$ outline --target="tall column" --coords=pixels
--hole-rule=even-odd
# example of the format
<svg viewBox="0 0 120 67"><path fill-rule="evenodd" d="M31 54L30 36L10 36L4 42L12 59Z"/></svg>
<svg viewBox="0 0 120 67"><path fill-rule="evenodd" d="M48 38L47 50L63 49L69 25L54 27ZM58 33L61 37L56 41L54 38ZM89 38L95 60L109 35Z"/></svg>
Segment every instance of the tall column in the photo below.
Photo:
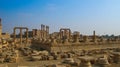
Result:
<svg viewBox="0 0 120 67"><path fill-rule="evenodd" d="M48 31L47 31L49 35L49 25L48 27Z"/></svg>
<svg viewBox="0 0 120 67"><path fill-rule="evenodd" d="M41 24L41 38L43 39L44 34L43 31L44 30L43 27L45 25Z"/></svg>
<svg viewBox="0 0 120 67"><path fill-rule="evenodd" d="M43 29L45 32L45 25L43 25Z"/></svg>
<svg viewBox="0 0 120 67"><path fill-rule="evenodd" d="M28 42L28 29L26 27L26 45Z"/></svg>
<svg viewBox="0 0 120 67"><path fill-rule="evenodd" d="M44 39L46 34L45 33L45 25L43 25L43 32L42 30L43 34L43 39Z"/></svg>
<svg viewBox="0 0 120 67"><path fill-rule="evenodd" d="M86 35L84 36L83 37L84 42L87 42L87 36Z"/></svg>
<svg viewBox="0 0 120 67"><path fill-rule="evenodd" d="M94 43L96 39L96 35L94 30L93 32L93 39Z"/></svg>
<svg viewBox="0 0 120 67"><path fill-rule="evenodd" d="M43 38L43 24L41 24L41 38Z"/></svg>
<svg viewBox="0 0 120 67"><path fill-rule="evenodd" d="M60 40L62 37L62 30L60 28Z"/></svg>
<svg viewBox="0 0 120 67"><path fill-rule="evenodd" d="M22 44L22 28L20 28L20 44Z"/></svg>
<svg viewBox="0 0 120 67"><path fill-rule="evenodd" d="M61 37L62 39L64 35L64 31L62 29L61 33Z"/></svg>
<svg viewBox="0 0 120 67"><path fill-rule="evenodd" d="M36 35L36 29L32 29L33 34L32 32L33 37L37 36Z"/></svg>
<svg viewBox="0 0 120 67"><path fill-rule="evenodd" d="M43 30L43 24L41 24L41 30Z"/></svg>
<svg viewBox="0 0 120 67"><path fill-rule="evenodd" d="M68 39L68 37L67 34L68 36L67 31L68 33L67 29L64 29L65 36L64 34L65 39Z"/></svg>
<svg viewBox="0 0 120 67"><path fill-rule="evenodd" d="M71 30L69 28L69 40L71 37Z"/></svg>
<svg viewBox="0 0 120 67"><path fill-rule="evenodd" d="M46 37L48 37L49 33L49 26L46 26Z"/></svg>
<svg viewBox="0 0 120 67"><path fill-rule="evenodd" d="M49 37L49 27L48 25L47 33L47 37Z"/></svg>
<svg viewBox="0 0 120 67"><path fill-rule="evenodd" d="M60 38L62 39L64 35L64 30L62 29L60 29Z"/></svg>
<svg viewBox="0 0 120 67"><path fill-rule="evenodd" d="M16 28L13 29L13 35L14 41L15 43L16 35Z"/></svg>

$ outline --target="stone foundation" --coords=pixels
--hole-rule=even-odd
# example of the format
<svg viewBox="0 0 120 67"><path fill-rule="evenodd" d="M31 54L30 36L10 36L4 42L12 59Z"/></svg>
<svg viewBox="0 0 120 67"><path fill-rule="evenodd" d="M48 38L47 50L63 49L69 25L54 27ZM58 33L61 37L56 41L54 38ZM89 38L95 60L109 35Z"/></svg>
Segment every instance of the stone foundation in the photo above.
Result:
<svg viewBox="0 0 120 67"><path fill-rule="evenodd" d="M32 46L38 49L40 49L41 48L46 50L50 52L62 52L75 51L86 50L99 49L113 48L120 48L120 44L118 43L108 43L110 44L106 43L108 44L103 43L105 44L95 44L93 43L89 44L91 43L87 44L88 43L84 44L74 44L74 43L70 45L62 45L64 44L52 45L46 44L34 43Z"/></svg>

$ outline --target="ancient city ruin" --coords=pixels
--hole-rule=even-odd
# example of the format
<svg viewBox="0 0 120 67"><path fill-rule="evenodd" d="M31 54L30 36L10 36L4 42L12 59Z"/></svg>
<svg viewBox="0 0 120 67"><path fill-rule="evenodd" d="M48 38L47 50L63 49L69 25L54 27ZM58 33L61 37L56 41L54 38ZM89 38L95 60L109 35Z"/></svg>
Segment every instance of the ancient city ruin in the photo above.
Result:
<svg viewBox="0 0 120 67"><path fill-rule="evenodd" d="M119 67L120 65L120 37L118 36L107 38L96 34L96 31L93 31L93 35L80 35L82 34L78 31L76 31L72 32L70 28L60 28L58 32L49 33L50 30L48 29L51 27L41 24L41 29L33 29L31 32L28 27L14 27L13 32L13 34L2 33L2 19L0 19L0 67L116 67L114 66ZM16 34L16 30L19 30L19 34ZM24 33L23 31L24 29Z"/></svg>

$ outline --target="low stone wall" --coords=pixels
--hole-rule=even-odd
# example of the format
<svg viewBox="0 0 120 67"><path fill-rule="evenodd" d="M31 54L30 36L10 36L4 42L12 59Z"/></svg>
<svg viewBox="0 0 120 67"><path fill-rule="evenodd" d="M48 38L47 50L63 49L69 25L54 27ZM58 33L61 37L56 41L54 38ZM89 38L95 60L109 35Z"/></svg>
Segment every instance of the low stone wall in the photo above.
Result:
<svg viewBox="0 0 120 67"><path fill-rule="evenodd" d="M62 44L54 45L46 44L34 43L32 46L38 49L40 49L41 48L46 50L50 52L59 52L63 51L61 52L73 51L86 50L99 49L112 48L119 48L120 47L120 43L116 43L112 42L113 43L82 43L78 44L72 43L69 45Z"/></svg>
<svg viewBox="0 0 120 67"><path fill-rule="evenodd" d="M68 45L64 46L66 45L62 46L55 46L51 47L51 51L57 52L61 52L62 50L62 52L73 51L86 50L100 49L113 48L120 48L120 44L106 44L104 45L73 45L69 46L71 45Z"/></svg>

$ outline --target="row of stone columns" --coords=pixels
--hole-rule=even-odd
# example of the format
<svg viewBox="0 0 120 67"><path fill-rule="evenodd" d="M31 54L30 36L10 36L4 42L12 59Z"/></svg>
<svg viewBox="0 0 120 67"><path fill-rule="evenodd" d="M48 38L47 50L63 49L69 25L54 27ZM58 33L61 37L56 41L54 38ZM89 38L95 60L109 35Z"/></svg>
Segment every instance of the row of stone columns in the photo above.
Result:
<svg viewBox="0 0 120 67"><path fill-rule="evenodd" d="M70 39L71 35L71 30L69 29L62 29L61 27L60 32L60 39L63 39L61 38L66 37L66 39ZM96 35L94 30L93 32L93 42L97 41L96 40ZM79 38L80 37L80 33L75 34L77 35L76 38ZM85 41L87 38L88 37L85 37Z"/></svg>
<svg viewBox="0 0 120 67"><path fill-rule="evenodd" d="M49 26L46 26L46 36L49 36Z"/></svg>
<svg viewBox="0 0 120 67"><path fill-rule="evenodd" d="M49 34L49 26L44 26L46 25L41 24L41 32L40 37L43 38L47 38Z"/></svg>
<svg viewBox="0 0 120 67"><path fill-rule="evenodd" d="M19 29L20 31L20 44L22 44L22 38L23 34L22 36L22 30L25 29L26 29L26 45L28 42L28 28L24 27L15 27L14 30L13 34L14 36L14 43L16 39L16 29Z"/></svg>
<svg viewBox="0 0 120 67"><path fill-rule="evenodd" d="M92 41L95 42L96 42L96 34L94 30L93 32ZM83 38L84 41L87 42L88 42L88 36L85 35Z"/></svg>
<svg viewBox="0 0 120 67"><path fill-rule="evenodd" d="M71 30L69 29L62 29L61 27L60 32L60 38L61 40L64 36L65 39L70 39L71 35Z"/></svg>

